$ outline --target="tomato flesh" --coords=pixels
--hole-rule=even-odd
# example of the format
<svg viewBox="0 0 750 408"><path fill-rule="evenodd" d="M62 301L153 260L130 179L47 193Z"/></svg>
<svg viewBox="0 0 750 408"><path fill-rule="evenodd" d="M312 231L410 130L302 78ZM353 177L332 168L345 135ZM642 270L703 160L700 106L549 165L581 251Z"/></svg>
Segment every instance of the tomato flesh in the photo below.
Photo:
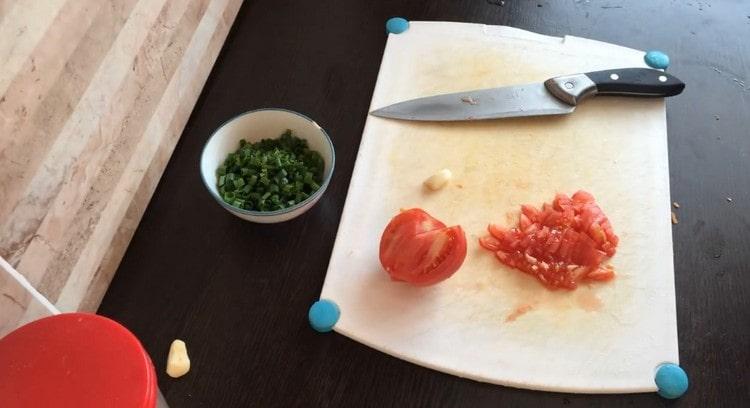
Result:
<svg viewBox="0 0 750 408"><path fill-rule="evenodd" d="M584 281L607 281L614 278L614 271L610 266L603 267L601 263L615 254L619 239L615 234L609 221L590 193L578 190L571 198L564 194L558 194L551 204L546 202L541 210L531 205L522 205L518 225L510 230L491 223L488 228L490 235L480 238L479 242L482 247L493 252L500 262L537 278L542 284L551 289L563 288L571 290L576 288L578 283Z"/></svg>
<svg viewBox="0 0 750 408"><path fill-rule="evenodd" d="M444 280L453 275L461 267L466 255L466 241L464 232L460 226L449 227L420 209L409 209L400 213L391 220L383 233L380 243L380 262L393 280L402 281L418 286L428 286Z"/></svg>

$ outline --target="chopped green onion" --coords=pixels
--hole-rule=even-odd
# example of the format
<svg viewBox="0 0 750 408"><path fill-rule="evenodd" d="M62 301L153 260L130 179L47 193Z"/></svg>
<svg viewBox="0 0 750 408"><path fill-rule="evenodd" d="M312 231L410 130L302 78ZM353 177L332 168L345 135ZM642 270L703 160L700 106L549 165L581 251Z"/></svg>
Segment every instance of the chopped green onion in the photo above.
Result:
<svg viewBox="0 0 750 408"><path fill-rule="evenodd" d="M244 139L239 142L238 150L229 154L222 165L217 168L217 186L221 197L229 204L242 209L260 211L273 211L293 206L306 199L320 188L323 180L324 160L318 152L309 149L307 141L294 136L289 129L276 139L265 139L251 144Z"/></svg>

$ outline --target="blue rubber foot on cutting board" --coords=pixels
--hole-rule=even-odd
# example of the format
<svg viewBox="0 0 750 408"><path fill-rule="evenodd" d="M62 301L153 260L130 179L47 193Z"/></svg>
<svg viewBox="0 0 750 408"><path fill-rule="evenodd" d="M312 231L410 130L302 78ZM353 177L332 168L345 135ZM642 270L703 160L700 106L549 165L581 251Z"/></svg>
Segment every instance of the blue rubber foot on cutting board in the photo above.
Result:
<svg viewBox="0 0 750 408"><path fill-rule="evenodd" d="M409 26L409 22L405 19L400 17L394 17L387 20L386 25L386 32L389 33L398 34L402 33L407 30L408 30Z"/></svg>
<svg viewBox="0 0 750 408"><path fill-rule="evenodd" d="M315 302L310 308L308 315L310 324L317 332L327 332L331 331L338 320L340 316L340 310L337 304L332 301L326 299L322 299Z"/></svg>
<svg viewBox="0 0 750 408"><path fill-rule="evenodd" d="M660 51L653 50L647 52L644 57L644 60L648 66L657 69L665 69L670 65L670 60L668 55Z"/></svg>
<svg viewBox="0 0 750 408"><path fill-rule="evenodd" d="M675 399L680 397L688 390L688 377L684 370L678 365L670 363L665 363L658 367L655 377L655 381L658 388L658 394L664 398L669 399Z"/></svg>

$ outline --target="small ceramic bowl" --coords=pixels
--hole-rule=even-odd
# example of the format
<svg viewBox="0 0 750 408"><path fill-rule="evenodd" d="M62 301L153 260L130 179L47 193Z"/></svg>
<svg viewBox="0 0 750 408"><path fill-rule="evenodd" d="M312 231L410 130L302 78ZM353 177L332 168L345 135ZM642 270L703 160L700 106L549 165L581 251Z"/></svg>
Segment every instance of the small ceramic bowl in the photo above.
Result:
<svg viewBox="0 0 750 408"><path fill-rule="evenodd" d="M217 202L229 212L245 220L260 223L276 223L286 221L301 215L315 205L325 191L331 178L335 162L335 155L333 145L327 133L315 122L302 114L283 109L260 109L241 114L226 122L211 136L204 147L200 161L200 168L202 179L209 192ZM238 149L240 140L244 139L250 143L269 138L277 138L289 128L294 136L307 140L310 149L317 151L322 157L325 163L322 182L320 188L305 200L293 206L278 211L251 211L235 207L227 203L220 197L217 187L217 169L224 161L228 155Z"/></svg>

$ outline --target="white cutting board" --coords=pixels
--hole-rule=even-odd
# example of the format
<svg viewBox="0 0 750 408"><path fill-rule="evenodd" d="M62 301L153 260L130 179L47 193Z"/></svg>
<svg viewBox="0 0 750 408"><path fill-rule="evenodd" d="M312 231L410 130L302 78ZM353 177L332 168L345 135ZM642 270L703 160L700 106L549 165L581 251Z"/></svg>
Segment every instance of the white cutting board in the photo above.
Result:
<svg viewBox="0 0 750 408"><path fill-rule="evenodd" d="M655 391L654 370L661 362L678 362L678 354L673 274L665 102L660 99L600 97L588 100L567 116L456 123L416 123L368 117L321 297L337 302L342 312L335 331L386 353L420 365L467 378L516 387L563 392L612 393ZM440 93L541 81L552 76L612 68L644 66L642 51L574 37L554 38L506 27L436 22L412 22L408 32L389 36L372 101L371 109L412 98ZM618 277L610 283L583 286L575 291L548 291L531 277L505 267L476 243L491 221L506 226L516 222L520 204L550 202L558 191L571 194L581 188L593 193L620 237L617 255L611 259ZM387 222L402 208L421 207L448 225L461 224L468 235L468 255L461 269L451 278L430 288L417 288L389 280L378 261L378 241ZM451 168L455 181L442 191L427 194L422 187L423 180L441 168ZM532 309L511 321L509 317L517 308L530 305Z"/></svg>

